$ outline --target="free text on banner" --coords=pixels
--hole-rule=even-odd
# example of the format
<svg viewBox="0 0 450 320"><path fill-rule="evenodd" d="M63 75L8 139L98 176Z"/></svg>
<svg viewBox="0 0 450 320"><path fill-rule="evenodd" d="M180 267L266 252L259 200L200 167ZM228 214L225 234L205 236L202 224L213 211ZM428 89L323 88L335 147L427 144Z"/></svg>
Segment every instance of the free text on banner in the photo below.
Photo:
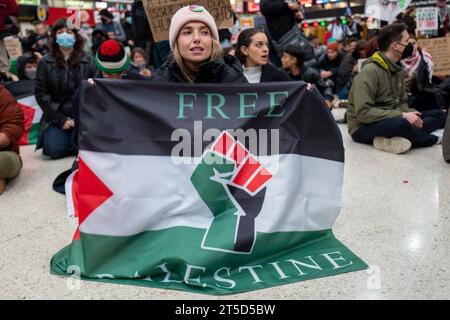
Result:
<svg viewBox="0 0 450 320"><path fill-rule="evenodd" d="M79 226L71 244L56 254L51 260L51 272L62 275L70 275L75 272L83 279L189 291L210 294L228 294L264 288L364 269L368 266L333 236L332 227L340 212L344 162L344 151L341 133L318 91L308 92L305 82L262 83L257 85L148 83L136 81L114 81L97 80L94 87L83 82L80 101L80 155L78 176L71 181L78 186L65 189L77 191L66 193L79 220Z"/></svg>

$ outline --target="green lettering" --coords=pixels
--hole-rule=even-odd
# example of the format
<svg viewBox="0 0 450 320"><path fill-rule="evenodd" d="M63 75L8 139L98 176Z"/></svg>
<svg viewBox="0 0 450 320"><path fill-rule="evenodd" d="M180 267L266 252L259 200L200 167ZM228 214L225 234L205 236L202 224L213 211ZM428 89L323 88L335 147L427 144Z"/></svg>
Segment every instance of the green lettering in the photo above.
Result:
<svg viewBox="0 0 450 320"><path fill-rule="evenodd" d="M215 109L218 114L224 119L229 119L229 117L220 109L224 106L225 102L225 99L223 95L214 93L206 93L207 99L207 119L212 119L216 118L212 115L212 109ZM219 101L217 105L213 106L213 97L218 97Z"/></svg>
<svg viewBox="0 0 450 320"><path fill-rule="evenodd" d="M193 102L189 103L185 103L185 96L190 96L194 98L195 99L197 99L197 95L194 93L177 93L177 94L179 97L179 112L177 118L178 119L182 119L186 118L184 114L184 109L187 107L193 110L194 106L193 107Z"/></svg>
<svg viewBox="0 0 450 320"><path fill-rule="evenodd" d="M256 118L257 116L257 114L251 115L246 115L245 113L245 109L248 108L254 108L252 109L256 110L256 99L258 98L258 94L256 93L238 93L238 94L240 98L240 114L239 119L250 118ZM245 104L245 99L247 96L251 96L255 97L255 99L252 104Z"/></svg>
<svg viewBox="0 0 450 320"><path fill-rule="evenodd" d="M266 116L267 117L282 117L284 113L285 110L282 108L284 108L286 99L284 99L288 97L288 93L289 92L286 91L282 92L267 92L270 97L270 109ZM284 97L281 101L281 105L279 101L277 104L276 98L277 94L278 96L282 96ZM274 112L277 107L282 107L277 109L283 109L281 112L277 113L274 114Z"/></svg>

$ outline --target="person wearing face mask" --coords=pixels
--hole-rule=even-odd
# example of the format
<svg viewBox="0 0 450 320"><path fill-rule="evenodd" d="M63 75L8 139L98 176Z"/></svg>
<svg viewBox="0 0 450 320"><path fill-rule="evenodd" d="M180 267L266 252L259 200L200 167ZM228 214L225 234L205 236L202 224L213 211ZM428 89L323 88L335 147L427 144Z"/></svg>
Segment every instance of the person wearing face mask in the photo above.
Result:
<svg viewBox="0 0 450 320"><path fill-rule="evenodd" d="M110 39L114 39L124 44L127 40L125 32L122 27L122 25L118 22L114 21L114 17L111 12L109 12L107 8L100 10L99 14L102 22L96 25L96 29L101 30L107 34Z"/></svg>
<svg viewBox="0 0 450 320"><path fill-rule="evenodd" d="M81 28L79 31L79 32L82 37L84 41L84 52L89 53L92 47L92 35L94 30L93 29L87 22L83 22L85 23L82 23Z"/></svg>
<svg viewBox="0 0 450 320"><path fill-rule="evenodd" d="M231 56L223 56L221 47L219 41L219 36L217 26L212 16L204 7L196 5L191 5L179 9L172 18L169 31L169 42L171 50L171 54L169 58L156 72L154 79L156 81L187 83L245 83L247 82L242 72L242 66L236 58Z"/></svg>
<svg viewBox="0 0 450 320"><path fill-rule="evenodd" d="M51 30L50 43L50 53L43 58L38 64L35 82L35 97L44 114L41 120L39 137L37 145L37 149L43 148L43 154L53 159L77 154L74 144L73 127L74 126L72 104L74 95L83 80L94 77L96 73L96 68L92 57L83 52L84 41L76 29L69 29L64 19L58 21Z"/></svg>
<svg viewBox="0 0 450 320"><path fill-rule="evenodd" d="M354 141L373 145L376 149L397 154L403 153L414 147L428 147L441 142L439 138L431 132L444 127L446 119L446 113L441 110L420 112L409 107L407 103L407 96L405 88L405 73L399 63L401 59L406 59L412 55L414 48L409 41L410 37L404 24L395 23L383 27L378 35L378 43L379 49L362 67L360 72L355 78L349 93L348 109L347 113L348 131Z"/></svg>
<svg viewBox="0 0 450 320"><path fill-rule="evenodd" d="M269 41L266 35L263 31L256 28L250 28L241 32L238 38L235 55L243 65L244 70L243 72L249 83L271 82L282 81L290 81L290 79L286 72L275 67L269 63Z"/></svg>
<svg viewBox="0 0 450 320"><path fill-rule="evenodd" d="M134 43L135 36L133 28L133 18L130 11L126 11L128 12L125 12L125 17L122 23L122 26L126 36L126 46L129 46L132 50L135 46L135 41Z"/></svg>

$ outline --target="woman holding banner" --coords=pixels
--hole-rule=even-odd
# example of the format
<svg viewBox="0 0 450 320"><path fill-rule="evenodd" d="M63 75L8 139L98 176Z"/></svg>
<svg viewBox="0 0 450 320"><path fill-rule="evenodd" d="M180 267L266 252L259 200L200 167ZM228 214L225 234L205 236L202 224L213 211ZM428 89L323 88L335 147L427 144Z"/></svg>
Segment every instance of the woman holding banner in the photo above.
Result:
<svg viewBox="0 0 450 320"><path fill-rule="evenodd" d="M218 29L213 17L204 7L196 5L191 5L179 9L172 18L169 33L169 39L171 50L171 57L157 71L155 78L156 81L161 81L185 83L245 83L247 82L242 72L242 68L239 62L236 58L227 55L224 57L219 41Z"/></svg>
<svg viewBox="0 0 450 320"><path fill-rule="evenodd" d="M269 63L269 41L267 36L263 31L256 28L251 28L245 30L240 33L237 44L235 54L242 64L244 68L243 72L249 83L271 82L286 81L291 81L289 75L282 70L278 69Z"/></svg>

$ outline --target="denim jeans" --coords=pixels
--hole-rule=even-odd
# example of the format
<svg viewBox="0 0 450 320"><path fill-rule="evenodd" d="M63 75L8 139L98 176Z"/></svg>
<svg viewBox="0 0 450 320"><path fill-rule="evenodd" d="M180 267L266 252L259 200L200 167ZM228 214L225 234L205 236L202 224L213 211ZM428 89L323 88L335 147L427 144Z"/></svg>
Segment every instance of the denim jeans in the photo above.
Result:
<svg viewBox="0 0 450 320"><path fill-rule="evenodd" d="M378 121L374 123L363 125L352 135L352 139L356 142L368 144L372 144L374 139L376 136L389 138L397 136L403 137L411 141L413 147L429 147L436 143L438 138L430 133L445 126L447 114L441 110L434 110L422 112L423 127L421 129L417 129L406 120L401 117L390 118Z"/></svg>
<svg viewBox="0 0 450 320"><path fill-rule="evenodd" d="M51 124L43 133L42 141L43 149L43 154L50 157L52 159L56 159L72 155L76 155L77 151L74 142L74 130L64 130L57 127Z"/></svg>

